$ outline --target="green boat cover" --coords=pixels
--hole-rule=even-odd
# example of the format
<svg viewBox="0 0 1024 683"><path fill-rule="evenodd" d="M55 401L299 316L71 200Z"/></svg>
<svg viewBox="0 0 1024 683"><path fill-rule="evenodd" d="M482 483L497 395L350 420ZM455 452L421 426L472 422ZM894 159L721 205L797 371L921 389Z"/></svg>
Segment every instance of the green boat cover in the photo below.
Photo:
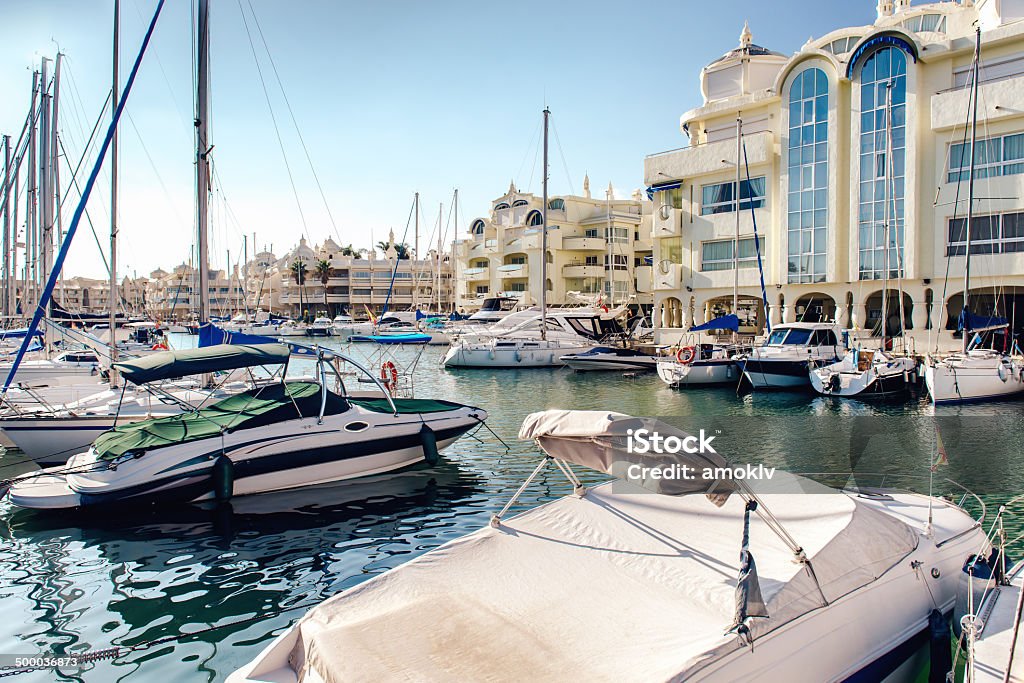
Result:
<svg viewBox="0 0 1024 683"><path fill-rule="evenodd" d="M177 377L266 365L281 365L287 363L289 356L289 347L283 344L238 345L222 344L202 348L160 352L136 359L115 363L114 366L126 380L139 384Z"/></svg>
<svg viewBox="0 0 1024 683"><path fill-rule="evenodd" d="M320 386L312 382L292 382L285 384L275 383L232 396L197 411L122 425L101 434L93 444L99 459L107 461L116 459L127 453L141 453L160 447L214 437L224 432L253 428L302 417L315 417L319 415L321 403ZM329 391L324 415L338 414L348 409L348 402Z"/></svg>
<svg viewBox="0 0 1024 683"><path fill-rule="evenodd" d="M394 398L394 404L399 414L427 413L453 411L465 406L461 404L442 400L422 399ZM374 412L387 413L393 413L392 408L386 398L349 399L350 403Z"/></svg>

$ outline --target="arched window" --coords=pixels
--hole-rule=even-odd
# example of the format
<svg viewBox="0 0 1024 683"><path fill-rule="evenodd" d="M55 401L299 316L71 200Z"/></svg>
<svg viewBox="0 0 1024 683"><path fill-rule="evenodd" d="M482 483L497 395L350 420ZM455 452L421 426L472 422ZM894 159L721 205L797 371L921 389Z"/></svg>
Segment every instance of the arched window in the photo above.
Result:
<svg viewBox="0 0 1024 683"><path fill-rule="evenodd" d="M485 225L483 220L478 219L472 223L471 228L471 233L474 235L481 235L484 233L484 229Z"/></svg>
<svg viewBox="0 0 1024 683"><path fill-rule="evenodd" d="M526 226L539 226L543 225L543 217L540 211L534 210L527 215L526 222Z"/></svg>
<svg viewBox="0 0 1024 683"><path fill-rule="evenodd" d="M513 202L512 206L513 208L518 207L525 206L529 203L525 200L517 200Z"/></svg>
<svg viewBox="0 0 1024 683"><path fill-rule="evenodd" d="M510 208L510 204L503 202L501 202L494 207L494 210L497 211L508 209Z"/></svg>
<svg viewBox="0 0 1024 683"><path fill-rule="evenodd" d="M560 198L552 198L548 203L548 210L555 210L564 211L565 209L564 199Z"/></svg>
<svg viewBox="0 0 1024 683"><path fill-rule="evenodd" d="M821 69L811 68L799 73L791 83L789 100L788 205L788 283L825 282L826 266L828 211L828 78Z"/></svg>
<svg viewBox="0 0 1024 683"><path fill-rule="evenodd" d="M863 61L859 75L861 103L859 210L859 276L861 280L882 279L888 264L889 277L896 277L902 268L904 233L904 196L906 133L906 94L907 54L897 47L886 46L874 52Z"/></svg>

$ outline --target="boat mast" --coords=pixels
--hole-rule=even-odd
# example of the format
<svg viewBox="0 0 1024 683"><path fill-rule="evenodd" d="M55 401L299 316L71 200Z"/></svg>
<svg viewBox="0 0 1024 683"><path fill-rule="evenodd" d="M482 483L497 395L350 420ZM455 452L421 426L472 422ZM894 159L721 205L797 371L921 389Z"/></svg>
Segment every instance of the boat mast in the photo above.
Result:
<svg viewBox="0 0 1024 683"><path fill-rule="evenodd" d="M41 61L40 104L38 148L38 187L37 191L39 211L39 240L37 244L38 268L40 275L40 281L48 279L52 252L52 204L50 200L50 155L51 151L50 144L50 122L51 96L49 92L49 79L48 64L50 60L43 56ZM45 309L49 318L50 307L48 302Z"/></svg>
<svg viewBox="0 0 1024 683"><path fill-rule="evenodd" d="M10 191L4 193L2 209L2 249L2 280L3 286L1 306L5 325L6 325L12 313L10 291L14 285L11 269L11 253L13 249L12 243L16 241L11 239L10 205ZM12 174L11 163L10 136L5 134L2 141L4 164L4 180L5 186L10 187Z"/></svg>
<svg viewBox="0 0 1024 683"><path fill-rule="evenodd" d="M890 241L890 228L891 216L890 209L892 176L890 171L893 167L890 162L892 155L892 118L892 81L890 80L886 86L885 119L885 132L886 136L885 155L885 173L886 179L883 197L884 204L883 217L883 242L884 246L883 269L883 285L881 305L881 351L885 353L887 340L888 292L888 281L890 269L889 247Z"/></svg>
<svg viewBox="0 0 1024 683"><path fill-rule="evenodd" d="M733 251L733 261L734 281L732 303L732 314L738 317L738 289L739 277L738 254L740 237L741 199L742 131L742 120L741 115L738 111L736 122L736 155L735 198L736 202L735 211L735 225ZM737 324L737 331L733 332L732 337L734 344L737 340L738 330Z"/></svg>
<svg viewBox="0 0 1024 683"><path fill-rule="evenodd" d="M118 188L118 132L116 126L112 134L110 151L111 155L111 205L110 228L109 313L108 321L112 366L109 374L111 388L117 387L117 374L112 365L118 360L118 352L116 338L116 302L117 280ZM119 0L114 0L112 70L112 91L111 108L112 114L117 111L120 97L119 88Z"/></svg>
<svg viewBox="0 0 1024 683"><path fill-rule="evenodd" d="M35 282L36 275L35 252L36 226L37 222L36 207L37 191L35 166L36 162L36 123L35 119L39 89L40 74L37 70L33 74L33 86L31 106L31 116L29 133L26 198L26 208L25 269L23 301L23 313L27 316L34 310L37 290Z"/></svg>
<svg viewBox="0 0 1024 683"><path fill-rule="evenodd" d="M436 308L434 312L440 315L441 307L441 264L443 237L442 233L445 227L442 220L439 219L437 246L435 257L436 265L436 286L434 290L436 293ZM442 210L443 212L443 203Z"/></svg>
<svg viewBox="0 0 1024 683"><path fill-rule="evenodd" d="M454 189L453 210L453 231L452 256L450 262L452 266L452 275L451 280L453 284L452 299L450 303L451 312L455 313L455 276L456 260L454 257L454 241L458 236L458 188ZM439 309L440 307L440 294L439 296Z"/></svg>
<svg viewBox="0 0 1024 683"><path fill-rule="evenodd" d="M413 297L412 306L414 311L418 309L419 280L420 270L418 265L422 260L419 245L419 192L415 192L414 197L414 252L411 267L413 278Z"/></svg>
<svg viewBox="0 0 1024 683"><path fill-rule="evenodd" d="M968 205L965 229L966 234L965 257L965 276L962 315L963 322L962 341L962 349L965 354L969 346L968 328L970 315L969 310L970 261L971 233L974 205L974 188L977 130L978 94L978 83L980 67L981 47L980 25L976 30L976 43L972 79L972 95L971 148L968 175Z"/></svg>
<svg viewBox="0 0 1024 683"><path fill-rule="evenodd" d="M544 129L543 138L543 180L542 203L542 243L541 266L541 340L546 342L547 308L546 282L547 278L547 216L548 194L548 126L550 114L549 108L545 107L543 114Z"/></svg>
<svg viewBox="0 0 1024 683"><path fill-rule="evenodd" d="M611 210L610 203L613 190L611 180L606 190L606 257L607 261L606 272L606 287L608 294L608 299L607 304L610 308L614 307L614 300L613 296L614 288L614 262L612 242L612 233Z"/></svg>
<svg viewBox="0 0 1024 683"><path fill-rule="evenodd" d="M63 232L60 208L59 159L59 143L58 134L60 82L63 53L57 52L55 62L54 85L52 98L50 156L50 180L51 190L48 195L48 200L51 204L51 233L54 226L57 230L57 244L63 244ZM66 295L64 284L63 269L59 274L61 306L66 306ZM48 239L48 249L52 249L53 241Z"/></svg>
<svg viewBox="0 0 1024 683"><path fill-rule="evenodd" d="M208 153L209 94L209 0L198 0L197 71L197 84L195 117L197 233L197 256L199 299L199 324L207 322L210 316L208 241L208 211L210 184ZM299 288L300 298L302 293L302 284Z"/></svg>

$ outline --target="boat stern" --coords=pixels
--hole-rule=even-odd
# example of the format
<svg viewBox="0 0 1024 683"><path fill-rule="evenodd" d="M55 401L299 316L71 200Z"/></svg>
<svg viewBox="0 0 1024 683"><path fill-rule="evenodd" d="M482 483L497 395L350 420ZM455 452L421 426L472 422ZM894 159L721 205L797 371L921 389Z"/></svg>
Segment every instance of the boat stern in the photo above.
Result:
<svg viewBox="0 0 1024 683"><path fill-rule="evenodd" d="M14 484L9 492L9 499L15 506L31 509L62 509L75 508L81 505L80 495L71 488L65 475L43 470L40 474L23 479Z"/></svg>

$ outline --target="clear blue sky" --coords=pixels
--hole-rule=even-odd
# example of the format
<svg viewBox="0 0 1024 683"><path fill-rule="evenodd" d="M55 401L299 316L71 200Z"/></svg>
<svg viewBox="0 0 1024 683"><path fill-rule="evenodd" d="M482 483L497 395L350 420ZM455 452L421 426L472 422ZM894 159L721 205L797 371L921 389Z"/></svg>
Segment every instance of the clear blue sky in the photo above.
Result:
<svg viewBox="0 0 1024 683"><path fill-rule="evenodd" d="M365 246L386 238L390 227L402 238L414 192L421 192L428 238L442 201L447 215L453 189L460 188L460 234L472 217L483 214L514 178L519 189L540 192L539 121L545 101L551 108L559 145L552 138L552 194L580 193L585 172L599 197L610 180L621 197L641 186L644 155L686 145L677 125L680 113L700 104L698 77L701 67L736 45L744 19L749 20L756 44L790 54L808 39L842 26L866 24L874 18L874 0L813 4L797 0L726 0L710 5L688 1L654 4L568 0L508 3L465 1L212 0L213 141L220 196L213 204L211 261L217 268L239 257L244 232L281 254L305 232L313 242L337 239L248 10L251 1L321 182L342 243ZM121 277L186 261L193 238L192 100L190 1L168 0L121 124ZM110 86L112 0L3 0L0 39L0 131L17 136L27 111L32 65L59 45L66 55L61 128L69 155L76 160ZM156 0L122 0L122 82L137 51ZM95 241L83 221L64 273L100 277L105 275ZM244 27L240 5L245 8L305 218L303 227ZM104 244L109 224L109 177L104 171L88 209Z"/></svg>

